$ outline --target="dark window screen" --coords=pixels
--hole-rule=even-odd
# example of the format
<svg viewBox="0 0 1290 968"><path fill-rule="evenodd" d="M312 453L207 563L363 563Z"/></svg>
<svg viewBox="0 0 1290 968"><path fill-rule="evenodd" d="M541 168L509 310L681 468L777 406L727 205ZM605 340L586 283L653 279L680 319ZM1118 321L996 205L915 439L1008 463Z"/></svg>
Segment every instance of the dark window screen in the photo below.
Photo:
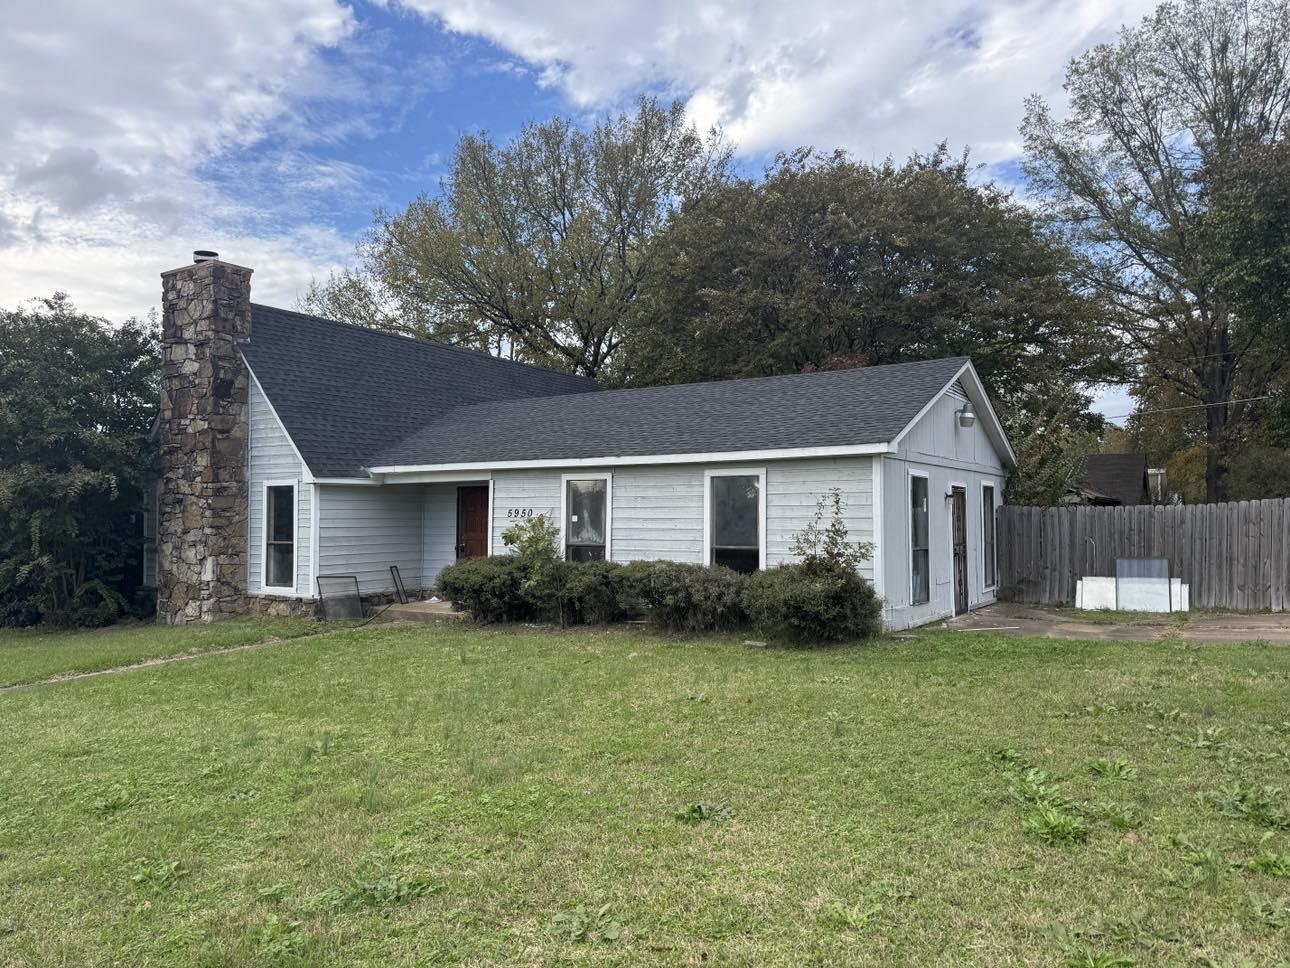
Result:
<svg viewBox="0 0 1290 968"><path fill-rule="evenodd" d="M928 482L926 478L911 477L911 536L912 604L926 604L930 599Z"/></svg>
<svg viewBox="0 0 1290 968"><path fill-rule="evenodd" d="M760 565L760 483L757 475L715 476L710 479L711 490L711 562L743 572L756 571Z"/></svg>
<svg viewBox="0 0 1290 968"><path fill-rule="evenodd" d="M266 585L277 588L293 588L295 584L294 528L295 524L295 490L293 485L267 487L266 516Z"/></svg>

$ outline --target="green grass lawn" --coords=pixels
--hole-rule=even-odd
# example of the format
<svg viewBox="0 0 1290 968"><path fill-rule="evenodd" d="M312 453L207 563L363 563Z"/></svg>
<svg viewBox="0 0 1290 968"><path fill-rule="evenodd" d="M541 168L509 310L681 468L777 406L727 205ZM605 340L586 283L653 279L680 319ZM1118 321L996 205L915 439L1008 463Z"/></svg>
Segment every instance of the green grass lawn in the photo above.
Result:
<svg viewBox="0 0 1290 968"><path fill-rule="evenodd" d="M1254 645L1081 643L940 633L833 651L798 652L744 647L738 639L680 643L629 632L499 631L443 626L352 630L256 650L0 696L0 966L163 966L523 964L900 965L1125 965L1275 965L1290 960L1290 819L1284 786L1290 773L1290 650Z"/></svg>
<svg viewBox="0 0 1290 968"><path fill-rule="evenodd" d="M290 638L319 631L321 626L303 619L229 621L205 626L169 627L152 624L131 624L90 631L61 632L57 631L0 629L0 687L63 675L101 670L161 657L255 643L270 637Z"/></svg>

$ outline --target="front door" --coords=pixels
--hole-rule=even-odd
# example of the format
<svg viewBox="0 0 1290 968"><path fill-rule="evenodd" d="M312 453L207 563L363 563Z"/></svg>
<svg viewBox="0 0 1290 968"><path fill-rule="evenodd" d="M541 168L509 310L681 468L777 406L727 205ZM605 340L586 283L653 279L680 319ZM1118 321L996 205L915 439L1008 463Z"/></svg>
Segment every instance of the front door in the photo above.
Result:
<svg viewBox="0 0 1290 968"><path fill-rule="evenodd" d="M963 487L952 487L952 518L954 605L955 615L968 611L967 539L966 510L966 493Z"/></svg>
<svg viewBox="0 0 1290 968"><path fill-rule="evenodd" d="M483 556L488 554L488 533L490 524L488 511L489 499L489 485L484 485L458 486L456 558L460 559Z"/></svg>

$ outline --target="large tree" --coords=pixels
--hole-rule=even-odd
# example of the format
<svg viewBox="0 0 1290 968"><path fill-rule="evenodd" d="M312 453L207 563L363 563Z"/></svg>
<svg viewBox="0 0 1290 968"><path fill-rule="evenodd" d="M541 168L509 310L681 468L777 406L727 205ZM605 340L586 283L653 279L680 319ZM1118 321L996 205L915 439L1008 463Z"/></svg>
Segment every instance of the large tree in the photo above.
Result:
<svg viewBox="0 0 1290 968"><path fill-rule="evenodd" d="M141 563L141 515L155 449L149 442L159 400L159 363L155 327L131 321L119 327L78 312L62 294L13 311L0 311L0 624L103 624L130 605L131 575Z"/></svg>
<svg viewBox="0 0 1290 968"><path fill-rule="evenodd" d="M1227 466L1251 414L1247 402L1265 394L1286 359L1284 342L1269 340L1267 327L1234 300L1212 257L1212 239L1204 227L1217 182L1250 147L1272 143L1283 135L1290 106L1290 4L1283 0L1182 0L1164 4L1137 27L1124 29L1116 42L1096 47L1068 65L1065 88L1070 102L1069 116L1060 120L1039 97L1029 99L1023 129L1028 155L1026 171L1049 216L1083 254L1080 282L1117 307L1107 318L1107 347L1137 366L1142 383L1170 388L1196 405L1206 436L1206 499L1219 501L1228 497Z"/></svg>
<svg viewBox="0 0 1290 968"><path fill-rule="evenodd" d="M651 244L677 204L702 198L726 178L730 152L717 131L702 136L686 119L680 103L667 106L642 97L634 112L597 123L589 132L563 117L528 125L509 143L500 147L486 134L469 134L459 139L450 174L437 196L421 196L399 214L378 213L376 225L361 248L360 268L314 287L303 301L304 308L342 319L495 351L504 350L522 359L594 377L606 375L623 340L622 322L655 263Z"/></svg>
<svg viewBox="0 0 1290 968"><path fill-rule="evenodd" d="M777 374L830 365L830 360L884 364L955 355L970 355L1005 413L1015 440L1028 457L1015 499L1052 501L1065 484L1071 448L1087 448L1099 423L1088 414L1085 387L1115 374L1115 364L1090 339L1102 311L1098 301L1070 291L1071 252L1041 231L1034 214L993 184L979 182L966 158L952 156L942 147L929 155L875 165L857 162L841 152L821 156L804 149L779 158L760 181L740 180L681 210L659 242L658 267L643 288L624 349L623 376L631 383L648 384Z"/></svg>

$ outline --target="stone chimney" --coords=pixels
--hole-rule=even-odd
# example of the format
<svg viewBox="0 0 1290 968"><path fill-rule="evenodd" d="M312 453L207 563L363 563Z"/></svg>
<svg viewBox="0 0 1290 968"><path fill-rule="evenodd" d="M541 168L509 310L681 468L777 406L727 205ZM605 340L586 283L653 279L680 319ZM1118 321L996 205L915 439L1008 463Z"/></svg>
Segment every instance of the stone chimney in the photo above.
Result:
<svg viewBox="0 0 1290 968"><path fill-rule="evenodd" d="M159 427L161 481L158 514L158 620L173 624L211 621L247 612L247 509L248 373L236 346L251 336L250 269L219 261L215 253L198 250L193 264L163 273L161 410Z"/></svg>

